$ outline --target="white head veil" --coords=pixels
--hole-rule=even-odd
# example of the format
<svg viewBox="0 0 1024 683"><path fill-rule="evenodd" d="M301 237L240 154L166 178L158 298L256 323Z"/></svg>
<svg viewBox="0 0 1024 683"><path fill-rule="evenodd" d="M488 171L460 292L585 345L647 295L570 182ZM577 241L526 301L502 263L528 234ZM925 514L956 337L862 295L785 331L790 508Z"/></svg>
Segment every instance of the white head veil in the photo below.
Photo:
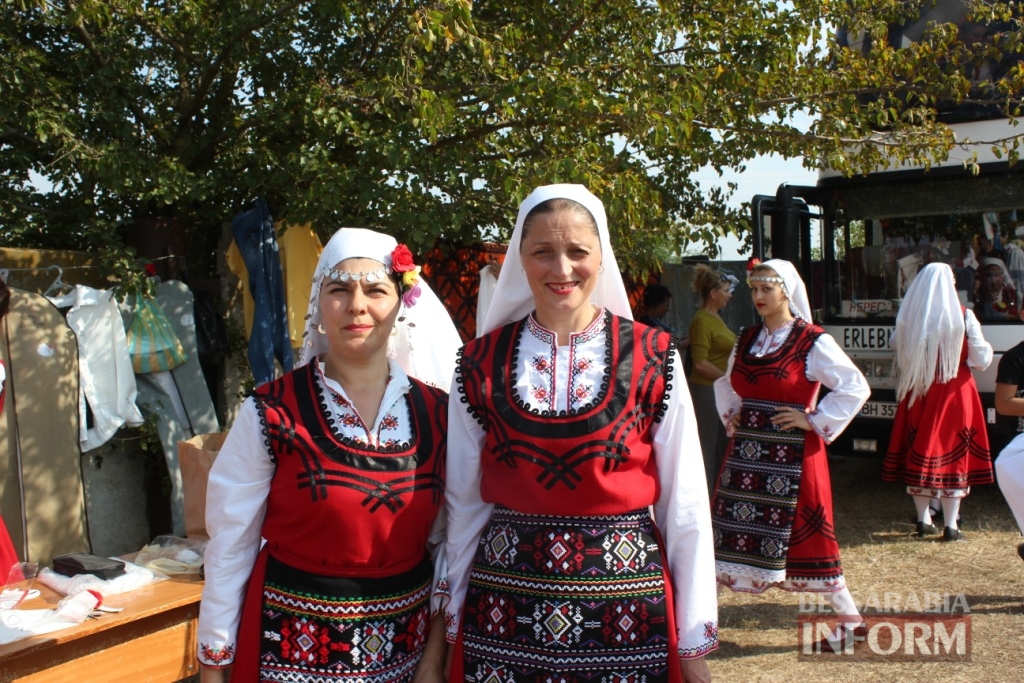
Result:
<svg viewBox="0 0 1024 683"><path fill-rule="evenodd" d="M421 277L418 284L420 294L411 306L402 301L394 332L389 341L388 353L408 375L430 385L448 389L454 370L457 350L461 347L462 341L448 311ZM328 350L327 336L318 329L322 320L319 304L321 287L324 278L339 262L351 258L366 258L381 262L389 271L392 265L392 252L399 245L393 237L367 229L355 228L341 228L330 240L321 253L314 275L298 367L310 362Z"/></svg>
<svg viewBox="0 0 1024 683"><path fill-rule="evenodd" d="M994 257L983 258L978 271L984 271L987 267L994 266L999 267L1002 272L1005 287L1017 288L1006 263L1002 259Z"/></svg>
<svg viewBox="0 0 1024 683"><path fill-rule="evenodd" d="M515 227L497 283L479 335L485 334L508 323L522 319L534 310L534 298L522 267L520 248L523 226L526 216L539 204L552 199L569 199L582 205L591 213L597 226L602 253L602 270L597 277L597 283L591 297L591 303L608 309L615 315L632 319L632 314L624 284L611 246L604 207L600 200L580 184L554 184L536 188L520 205Z"/></svg>
<svg viewBox="0 0 1024 683"><path fill-rule="evenodd" d="M900 401L909 394L911 404L928 390L934 381L947 382L957 375L965 332L965 322L950 266L937 262L926 265L917 275L907 290L896 318L896 350L897 397Z"/></svg>
<svg viewBox="0 0 1024 683"><path fill-rule="evenodd" d="M790 312L795 316L809 323L813 322L809 300L805 285L793 264L789 261L778 259L772 259L760 264L774 270L783 280L783 290L788 299Z"/></svg>

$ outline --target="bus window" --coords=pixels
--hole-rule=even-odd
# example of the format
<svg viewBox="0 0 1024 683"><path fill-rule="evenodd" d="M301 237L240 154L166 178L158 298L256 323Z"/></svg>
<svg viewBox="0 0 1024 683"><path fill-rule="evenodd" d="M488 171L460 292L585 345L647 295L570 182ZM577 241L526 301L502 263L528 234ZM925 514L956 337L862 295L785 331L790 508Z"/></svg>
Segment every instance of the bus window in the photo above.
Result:
<svg viewBox="0 0 1024 683"><path fill-rule="evenodd" d="M853 219L847 217L835 223L833 242L838 287L833 287L827 308L832 316L856 319L891 320L895 318L907 288L924 265L934 262L947 263L953 269L961 305L973 309L978 319L987 322L1020 322L1024 293L1024 209L1018 222L1016 210L983 213L877 217Z"/></svg>

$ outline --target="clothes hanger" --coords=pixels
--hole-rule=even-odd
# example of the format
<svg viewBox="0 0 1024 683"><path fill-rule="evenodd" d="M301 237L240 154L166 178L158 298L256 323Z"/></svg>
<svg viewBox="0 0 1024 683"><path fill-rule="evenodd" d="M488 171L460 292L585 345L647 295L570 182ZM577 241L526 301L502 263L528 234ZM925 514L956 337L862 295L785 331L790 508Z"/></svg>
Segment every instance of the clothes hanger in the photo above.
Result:
<svg viewBox="0 0 1024 683"><path fill-rule="evenodd" d="M62 278L63 274L63 270L60 266L52 265L47 268L58 272L56 278L53 282L45 291L43 295L47 297L52 297L59 296L67 291L70 291L71 286L63 282Z"/></svg>

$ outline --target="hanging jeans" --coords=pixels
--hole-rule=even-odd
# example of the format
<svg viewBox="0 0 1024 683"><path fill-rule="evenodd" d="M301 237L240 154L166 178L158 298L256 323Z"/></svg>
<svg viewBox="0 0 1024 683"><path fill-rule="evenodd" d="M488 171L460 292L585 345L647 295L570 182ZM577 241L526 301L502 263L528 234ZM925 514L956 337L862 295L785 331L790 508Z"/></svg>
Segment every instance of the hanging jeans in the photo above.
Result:
<svg viewBox="0 0 1024 683"><path fill-rule="evenodd" d="M287 324L287 315L281 261L272 218L268 207L263 200L257 199L250 209L234 217L232 224L232 234L248 270L250 292L254 302L253 324L248 346L248 359L257 386L275 378L274 361L275 357L285 372L292 370L293 359Z"/></svg>

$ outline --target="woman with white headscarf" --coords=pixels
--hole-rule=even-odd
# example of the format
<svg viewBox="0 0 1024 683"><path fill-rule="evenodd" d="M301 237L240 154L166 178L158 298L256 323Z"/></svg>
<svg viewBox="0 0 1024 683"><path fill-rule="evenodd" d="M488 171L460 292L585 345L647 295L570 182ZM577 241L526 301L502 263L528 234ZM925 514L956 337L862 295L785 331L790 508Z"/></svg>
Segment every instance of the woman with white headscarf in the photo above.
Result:
<svg viewBox="0 0 1024 683"><path fill-rule="evenodd" d="M449 423L448 553L451 600L445 612L450 643L456 643L450 681L623 680L710 681L703 655L717 648L717 616L709 509L696 423L680 360L667 333L632 321L629 301L610 245L604 206L581 185L552 185L537 188L522 204L482 334L463 348L455 377L458 400L451 401Z"/></svg>
<svg viewBox="0 0 1024 683"><path fill-rule="evenodd" d="M898 405L888 451L883 462L883 481L905 481L918 513L917 536L922 537L939 532L932 522L931 499L939 498L944 518L943 540L950 541L961 539L958 523L960 501L969 494L971 485L991 484L994 480L984 412L971 369L985 370L992 361L993 351L972 311L961 306L950 267L941 263L931 263L919 273L908 290L897 315L895 337L895 360Z"/></svg>
<svg viewBox="0 0 1024 683"><path fill-rule="evenodd" d="M825 445L833 441L859 411L870 392L866 380L830 335L813 323L805 285L790 261L772 260L754 266L748 277L752 300L764 324L746 328L739 337L723 377L715 381L716 403L731 438L712 503L718 585L740 592L761 593L775 587L788 591L825 593L841 622L832 635L815 644L818 652L840 652L865 636L862 622L844 578L834 529L830 482ZM818 402L820 385L831 391Z"/></svg>
<svg viewBox="0 0 1024 683"><path fill-rule="evenodd" d="M1006 265L1001 259L994 257L983 258L978 271L978 277L976 303L978 317L985 320L1014 319L1018 318L1017 291L1012 277Z"/></svg>
<svg viewBox="0 0 1024 683"><path fill-rule="evenodd" d="M206 517L211 538L205 553L206 578L197 636L202 683L224 680L225 667L232 667L231 681L284 680L300 682L340 678L378 683L443 680L445 637L433 593L444 582L443 511L448 386L461 340L444 307L422 279L408 249L389 236L369 230L342 228L325 246L315 272L299 367L260 387L244 402L210 473Z"/></svg>

